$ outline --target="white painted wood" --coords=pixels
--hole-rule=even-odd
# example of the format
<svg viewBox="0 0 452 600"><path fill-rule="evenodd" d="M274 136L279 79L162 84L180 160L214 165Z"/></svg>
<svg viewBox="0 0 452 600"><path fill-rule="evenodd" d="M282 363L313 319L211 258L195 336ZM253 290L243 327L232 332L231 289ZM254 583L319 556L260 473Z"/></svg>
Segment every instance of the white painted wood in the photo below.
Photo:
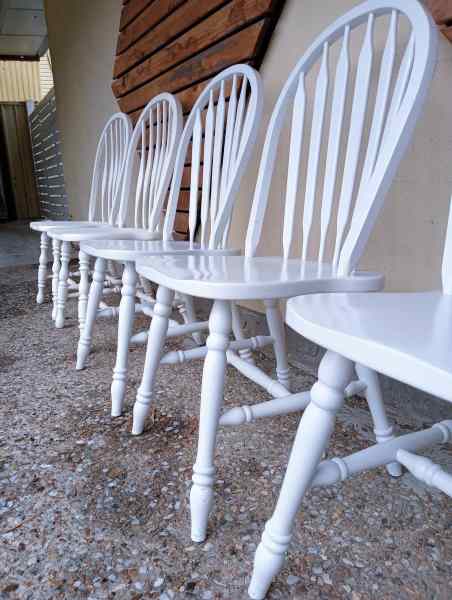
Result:
<svg viewBox="0 0 452 600"><path fill-rule="evenodd" d="M257 127L262 109L262 86L260 78L254 69L246 65L235 65L223 71L211 80L197 100L187 120L180 139L163 228L163 239L167 241L172 239L174 222L183 170L186 159L189 142L198 135L194 128L199 129L200 114L210 106L209 127L214 124L210 188L201 195L201 245L205 242L210 250L222 249L225 242L225 231L227 230L240 181L250 157L257 134ZM198 222L193 212L198 212L199 193L194 204L195 196L193 186L192 190L189 217L190 239L194 239L194 224ZM237 93L239 81L242 86L246 85L243 95L240 121L237 117L238 110ZM237 154L234 161L230 159L235 137L239 137ZM195 153L191 160L200 161L203 152L196 151L197 143L191 146ZM231 100L226 107L226 94L230 87ZM210 224L210 230L208 236L204 229ZM193 176L193 168L198 169L192 161L191 167ZM207 128L207 114L204 134Z"/></svg>
<svg viewBox="0 0 452 600"><path fill-rule="evenodd" d="M102 195L101 205L103 217L108 213L108 227L97 227L95 231L91 227L53 229L49 234L53 239L78 243L84 240L97 239L162 239L158 229L162 209L172 172L176 151L176 147L182 126L182 112L180 104L173 95L163 93L152 99L144 109L131 136L129 129L119 136L114 133L117 128L114 118L110 120L111 127L106 129L100 143L96 157L96 164L101 164L103 170L100 175L95 167L91 197L92 205L99 187ZM83 296L79 303L79 320L81 329L85 318L86 304L86 279L82 284ZM138 156L138 176L134 186L132 181L134 168ZM133 227L127 227L129 214L134 213ZM114 145L118 139L125 139L126 146ZM130 198L136 199L134 209L130 205ZM121 121L131 126L128 120L121 117Z"/></svg>
<svg viewBox="0 0 452 600"><path fill-rule="evenodd" d="M224 86L224 82L221 82L220 86L219 95L217 102L215 122L215 137L213 154L212 177L212 197L210 203L210 211L211 231L213 231L216 215L217 217L220 190L221 170L221 158L224 139L224 125L225 109Z"/></svg>
<svg viewBox="0 0 452 600"><path fill-rule="evenodd" d="M274 299L319 292L362 291L378 290L383 280L376 274L365 274L343 268L342 253L342 239L345 235L345 248L351 249L350 235L360 237L367 226L367 220L358 225L364 205L371 223L374 219L372 193L362 203L356 192L367 188L360 185L359 155L367 152L369 166L373 164L372 179L377 172L388 182L394 175L400 154L393 142L404 146L423 101L431 77L436 45L436 33L429 18L417 1L408 5L397 0L393 2L373 0L361 4L339 19L317 38L293 71L279 97L271 117L264 145L245 246L245 257L200 257L166 256L148 261L140 258L137 265L138 272L158 283L182 293L218 300ZM289 259L298 183L306 103L304 79L314 65L319 64L307 162L304 223L303 257L306 257L314 207L320 185L318 181L320 149L324 137L323 127L328 86L328 48L337 42L341 43L333 93L333 99L340 121L345 119L345 99L350 95L352 103L350 122L330 126L325 174L330 180L323 183L325 201L321 218L321 246L318 257L323 261L327 230L336 189L340 192L336 258L331 262L300 261ZM288 183L281 257L256 257L277 151L280 134L294 98L290 149ZM403 13L412 27L412 38L424 44L421 51L403 62L398 79L403 84L397 84L390 99L387 83L392 78L394 42L397 22L393 11ZM375 21L387 15L388 35L377 80L377 99L382 105L367 102L373 68L373 32ZM390 143L377 143L385 126L377 116L381 110L385 113L388 106L404 107L406 119L397 115L389 136ZM365 31L355 76L350 77L349 36L360 26ZM343 169L339 168L341 130L347 131ZM364 124L368 116L371 122L370 147L365 146ZM353 214L350 233L347 229L352 206L358 212ZM237 365L250 375L255 373L237 360ZM348 90L348 81L354 81L353 90ZM264 377L265 389L270 387L268 379ZM411 66L409 77L405 63ZM406 87L406 95L398 92ZM343 181L336 181L339 172Z"/></svg>
<svg viewBox="0 0 452 600"><path fill-rule="evenodd" d="M86 318L83 330L81 332L77 349L77 354L76 369L80 370L84 368L91 348L93 330L97 313L99 309L101 301L106 271L106 260L102 258L96 258L92 281L89 292L86 313Z"/></svg>
<svg viewBox="0 0 452 600"><path fill-rule="evenodd" d="M198 449L195 463L193 467L193 484L190 495L191 523L191 537L193 541L200 542L205 541L208 516L213 503L214 465L214 457L216 434L223 400L226 365L226 354L229 344L229 335L232 327L230 303L222 301L215 301L209 319L209 328L210 332L207 342L208 353L205 360L201 396Z"/></svg>
<svg viewBox="0 0 452 600"><path fill-rule="evenodd" d="M359 380L365 384L364 396L367 402L373 420L375 437L378 443L382 443L395 438L394 430L387 416L377 373L361 364L357 363L355 367ZM390 474L395 477L401 476L402 472L400 466L397 462L392 462L387 465L387 469Z"/></svg>
<svg viewBox="0 0 452 600"><path fill-rule="evenodd" d="M54 309L52 315L56 319L56 297L55 292L57 288L55 281L59 276L59 244L55 244L56 238L49 232L88 230L92 232L109 231L114 220L118 206L117 195L119 188L121 172L129 139L131 134L131 126L129 118L122 113L116 113L108 121L101 135L97 149L94 163L89 205L88 217L87 221L40 221L31 223L30 227L52 238L54 261L53 268L52 289L54 296ZM41 277L38 270L38 296L44 289L42 278L43 270L41 263L47 248L41 250L40 266ZM115 144L118 139L118 130L125 145ZM86 281L82 286L82 292L86 292ZM64 302L61 306L64 318ZM83 297L80 307L85 304Z"/></svg>
<svg viewBox="0 0 452 600"><path fill-rule="evenodd" d="M65 305L67 300L68 290L69 264L71 256L71 243L66 241L62 243L61 252L61 264L59 274L58 289L57 308L55 320L55 326L61 329L64 325L64 315Z"/></svg>
<svg viewBox="0 0 452 600"><path fill-rule="evenodd" d="M155 376L159 365L162 351L168 328L168 321L172 311L171 307L174 296L174 292L161 286L157 289L156 302L153 311L154 313L149 330L148 341L142 381L138 390L133 412L133 423L132 434L135 435L141 434L144 428L145 419L149 411L152 399L152 395Z"/></svg>
<svg viewBox="0 0 452 600"><path fill-rule="evenodd" d="M322 360L319 370L319 380L311 390L311 401L304 412L300 422L277 504L271 519L267 523L255 556L253 574L248 592L252 599L261 600L265 597L273 577L281 570L291 537L294 520L304 496L310 487L312 478L325 450L334 427L335 416L343 403L345 389L352 376L353 363L329 351Z"/></svg>
<svg viewBox="0 0 452 600"><path fill-rule="evenodd" d="M250 157L257 133L257 126L262 110L262 88L259 75L248 65L236 65L227 69L215 77L204 90L196 102L188 118L179 143L163 229L164 240L161 245L149 249L148 256L161 256L172 252L170 245L176 253L197 253L202 256L232 254L238 253L225 247L230 220L240 181ZM190 141L192 142L189 222L190 240L188 247L185 243L172 242L174 221L185 162ZM196 342L202 343L203 323L191 322L195 317L191 295L188 291L180 310L181 314L187 321L187 327L194 326L191 331ZM146 403L137 401L136 417L132 431L137 434L141 432L147 410ZM199 202L201 202L201 241L199 245L193 242L197 223ZM154 377L149 375L149 383L142 388L150 399ZM203 189L199 194L200 168L202 158L206 158L202 177ZM204 145L201 113L207 109L204 131ZM149 364L159 366L150 350L151 356ZM226 95L228 91L230 101L226 109ZM240 81L240 97L236 99ZM153 342L148 336L148 348ZM139 255L135 254L131 259L138 259ZM140 334L139 342L146 337ZM106 250L102 245L101 253ZM134 335L134 341L139 339ZM173 330L167 334L172 335Z"/></svg>
<svg viewBox="0 0 452 600"><path fill-rule="evenodd" d="M373 58L373 39L374 15L371 11L368 17L365 36L358 63L349 132L342 185L338 208L336 237L333 264L337 265L339 255L352 204L352 198L356 183L358 162L364 128Z"/></svg>
<svg viewBox="0 0 452 600"><path fill-rule="evenodd" d="M407 3L400 0L370 0L357 6L341 17L321 34L302 57L290 76L277 101L270 120L264 144L246 239L245 254L251 257L257 254L282 129L299 86L316 63L325 64L325 47L342 40L342 50L339 54L333 96L335 105L327 152L327 165L323 180L324 215L318 259L324 260L327 231L332 208L330 203L336 187L340 192L333 264L339 265L339 275L349 274L355 268L410 137L423 103L432 75L436 56L437 36L431 20L417 1ZM305 200L305 233L310 231L312 203L322 182L317 182L318 165L317 148L322 120L322 92L327 80L326 68L321 68L317 83L312 122L313 133L308 158ZM371 77L374 73L372 40L374 23L385 15L389 15L388 37L378 76L377 103L367 103ZM404 15L412 28L412 33L392 96L387 85L392 76L394 43L398 13ZM299 161L291 153L289 162L283 242L283 255L287 257L291 239L287 232L293 225L295 184L298 177ZM365 27L366 31L354 78L349 76L350 62L347 56L347 38L358 27ZM341 129L349 133L343 168L338 168L335 149ZM340 112L347 96L352 97L352 110L349 122ZM368 165L363 173L358 167L360 152L368 156ZM373 126L370 138L364 134L364 123L368 116ZM292 119L292 127L298 126L301 133L300 119ZM305 258L308 242L305 234L303 242ZM295 149L296 139L291 136L291 148ZM349 90L349 81L355 81L353 89ZM366 178L361 185L363 174Z"/></svg>
<svg viewBox="0 0 452 600"><path fill-rule="evenodd" d="M431 487L435 487L452 497L452 475L446 472L438 465L429 459L425 457L418 456L400 448L397 453L397 460L404 466L417 478L424 482Z"/></svg>
<svg viewBox="0 0 452 600"><path fill-rule="evenodd" d="M314 293L376 291L384 284L380 275L357 272L356 264L409 139L423 102L432 75L436 49L436 32L431 21L417 1L407 3L400 0L370 0L357 6L336 21L318 37L293 70L277 101L270 120L264 144L245 245L245 256L168 256L137 260L137 272L159 284L174 291L215 300L215 307L230 301L253 299L270 301L300 295L308 298ZM300 477L300 465L294 465L282 502L277 507L276 523L259 553L251 589L253 597L264 597L273 573L280 568L289 539L293 515L314 474L334 423L334 417L352 380L353 360L368 365L357 356L347 360L333 354L331 376L327 367L317 394L305 411L299 439L308 440ZM225 360L276 397L290 398L288 390L229 348L216 353L208 370L209 350L202 388L200 436L202 479L193 486L192 539L203 540L212 497L213 473L213 451L222 397ZM257 256L267 203L282 130L290 114L292 121L288 182L281 256ZM398 81L391 96L386 84L392 77L391 43L395 32L394 11L401 13L411 27L415 51L411 51L399 70ZM379 437L391 436L376 382L369 383L368 399ZM297 197L304 198L302 260L289 258ZM373 68L373 33L375 22L384 17L389 29L386 49L379 71ZM320 208L321 245L315 261L306 260L317 199L324 203ZM329 50L337 41L340 50L332 94L338 113L327 117L326 109L329 105ZM356 70L348 55L349 39L359 27L364 35ZM340 214L338 224L331 233L333 249L336 241L336 259L326 257L327 235L332 214L337 208ZM319 72L313 98L309 104L304 80L317 65ZM221 241L215 234L215 226L227 230L230 214L224 212L220 219L216 215L213 226L213 241ZM304 130L309 131L304 107L313 104L309 144L300 139ZM378 104L368 101L371 78L376 77ZM390 115L392 106L396 107L390 126L376 117L378 110ZM211 336L219 346L225 343L224 333L217 328ZM361 157L368 158L365 174L367 186L362 185ZM325 170L318 164L327 142ZM307 161L306 177L300 177L300 161ZM350 102L351 116L346 115L345 107ZM324 133L324 123L330 123L330 130ZM365 132L365 123L370 123L370 133ZM349 322L341 314L343 327ZM218 198L216 211L223 209ZM181 146L180 153L185 156L186 149ZM331 124L338 115L339 123Z"/></svg>
<svg viewBox="0 0 452 600"><path fill-rule="evenodd" d="M88 300L89 286L89 277L90 257L80 249L79 254L80 282L78 292L78 312L79 328L81 332L84 328L86 317L86 312Z"/></svg>
<svg viewBox="0 0 452 600"><path fill-rule="evenodd" d="M330 119L330 128L325 170L325 177L321 210L321 225L318 261L322 263L324 259L325 246L327 234L332 212L335 186L337 174L340 145L341 140L350 64L349 51L349 40L350 28L347 24L344 29L344 33L341 50L336 69L335 80Z"/></svg>
<svg viewBox="0 0 452 600"><path fill-rule="evenodd" d="M211 181L212 163L214 136L214 105L213 92L211 89L210 93L208 107L206 115L206 121L204 147L203 164L202 196L201 199L201 246L206 248L207 244L209 207L211 190Z"/></svg>
<svg viewBox="0 0 452 600"><path fill-rule="evenodd" d="M264 389L274 398L279 398L287 396L289 392L283 385L266 374L258 367L243 359L233 351L227 351L227 362L231 365L246 377Z"/></svg>
<svg viewBox="0 0 452 600"><path fill-rule="evenodd" d="M36 299L37 304L42 304L44 301L44 296L46 284L47 276L48 248L49 250L49 240L46 232L42 232L40 238L40 251L38 273L38 291Z"/></svg>
<svg viewBox="0 0 452 600"><path fill-rule="evenodd" d="M443 294L452 295L452 196L451 198L451 203L449 209L449 214L448 221L445 244L442 263L442 282Z"/></svg>
<svg viewBox="0 0 452 600"><path fill-rule="evenodd" d="M345 457L335 457L330 460L324 460L319 464L312 482L313 487L332 485L367 470L390 464L394 461L399 460L399 451L413 452L451 441L452 421L448 420L440 422L425 430L401 435L394 439L374 445Z"/></svg>
<svg viewBox="0 0 452 600"><path fill-rule="evenodd" d="M128 351L132 330L135 311L135 295L137 283L137 276L134 263L130 262L125 262L122 280L121 299L120 303L119 314L118 337L116 358L111 389L111 417L121 416L126 388L126 382L128 362Z"/></svg>
<svg viewBox="0 0 452 600"><path fill-rule="evenodd" d="M284 325L278 301L275 299L268 299L264 301L268 326L270 334L274 340L273 346L276 360L276 372L278 381L286 389L290 392L290 375L288 362L286 341Z"/></svg>
<svg viewBox="0 0 452 600"><path fill-rule="evenodd" d="M56 316L57 308L58 288L59 276L60 265L60 261L61 241L54 239L52 242L53 264L52 267L52 320L55 320Z"/></svg>
<svg viewBox="0 0 452 600"><path fill-rule="evenodd" d="M315 91L311 133L311 138L308 159L308 163L306 181L306 188L303 217L303 225L302 260L306 261L310 233L311 229L317 185L317 177L319 162L320 150L322 139L325 111L329 80L328 75L328 44L326 41L323 46L323 50L320 68Z"/></svg>
<svg viewBox="0 0 452 600"><path fill-rule="evenodd" d="M200 110L197 110L195 114L195 121L193 129L192 145L191 168L190 194L189 203L189 239L193 244L197 223L197 210L199 190L199 178L200 162L202 138L202 127Z"/></svg>
<svg viewBox="0 0 452 600"><path fill-rule="evenodd" d="M235 302L231 302L232 328L234 335L235 340L240 341L245 339L241 317L240 310L238 306ZM238 350L239 356L244 360L249 363L254 365L254 360L249 346Z"/></svg>
<svg viewBox="0 0 452 600"><path fill-rule="evenodd" d="M300 168L301 153L303 141L304 121L306 106L306 95L305 88L304 73L301 73L299 79L295 96L292 121L289 157L288 174L286 194L286 208L284 213L283 236L283 254L285 259L289 258L293 238L295 214Z"/></svg>
<svg viewBox="0 0 452 600"><path fill-rule="evenodd" d="M296 412L302 412L310 402L310 392L302 392L283 396L272 400L266 401L253 405L244 405L229 409L223 413L220 419L220 425L238 425L251 422L257 419L289 414ZM357 394L361 396L366 392L366 385L361 381L354 381L349 384L345 391L345 399ZM236 342L231 342L230 348L234 349ZM268 337L269 343L272 343L272 338ZM394 475L399 475L394 472Z"/></svg>
<svg viewBox="0 0 452 600"><path fill-rule="evenodd" d="M417 456L415 452L436 444L450 442L452 438L452 421L443 421L428 429L395 437L386 415L377 374L382 373L452 403L452 367L450 361L452 350L452 297L447 293L448 273L443 271L444 290L424 293L323 294L292 298L287 302L286 319L288 324L308 339L327 349L327 356L341 357L342 365L338 364L338 373L344 382L349 374L349 366L354 361L359 380L365 384L365 394L373 419L377 444L345 457L337 457L322 462L310 474L310 485L314 487L334 484L360 472L385 465L392 475L400 476L402 464L420 480L452 496L452 476L428 458ZM275 513L268 523L257 552L250 593L252 598L264 598L272 577L281 569L283 558L282 554L290 538L294 514L290 513L291 507L296 510L307 488L295 475L296 470L304 469L311 450L312 443L302 426L315 401L314 390L325 388L321 363L319 378L311 393L311 400L302 417ZM236 409L225 414L223 420L227 423L254 418ZM452 220L449 216L443 260L444 266L450 258L450 240ZM274 571L270 577L263 570L264 561L274 563ZM302 401L293 395L284 400L287 408ZM274 542L286 536L276 552ZM272 407L259 407L259 413L270 412ZM342 395L342 385L335 386L338 398ZM320 425L318 421L314 426L317 434Z"/></svg>

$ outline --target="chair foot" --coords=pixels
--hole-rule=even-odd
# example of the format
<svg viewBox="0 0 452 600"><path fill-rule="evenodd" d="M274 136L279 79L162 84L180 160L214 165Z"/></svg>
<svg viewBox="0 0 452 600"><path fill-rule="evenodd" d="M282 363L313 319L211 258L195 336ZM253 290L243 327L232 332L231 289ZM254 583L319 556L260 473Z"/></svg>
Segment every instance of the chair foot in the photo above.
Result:
<svg viewBox="0 0 452 600"><path fill-rule="evenodd" d="M37 304L42 304L44 301L44 294L46 285L47 273L47 263L48 257L49 239L46 232L42 232L40 238L40 252L38 274L38 290L37 294L36 299Z"/></svg>
<svg viewBox="0 0 452 600"><path fill-rule="evenodd" d="M207 528L208 518L213 505L213 500L214 468L209 469L205 469L203 473L195 467L193 477L193 485L190 492L191 524L191 539L195 542L200 543L205 541L207 534Z"/></svg>
<svg viewBox="0 0 452 600"><path fill-rule="evenodd" d="M288 548L291 536L277 536L271 533L271 522L267 522L261 541L256 551L252 576L248 591L249 597L253 600L263 600L266 596L268 590L274 577L279 573L283 566L285 558L285 554Z"/></svg>
<svg viewBox="0 0 452 600"><path fill-rule="evenodd" d="M58 329L60 329L64 327L64 320L65 322L64 316L65 315L58 311L57 310L57 314L55 318L55 327Z"/></svg>
<svg viewBox="0 0 452 600"><path fill-rule="evenodd" d="M403 469L401 465L398 463L391 463L386 466L386 469L388 473L388 474L395 478L401 477L403 473Z"/></svg>
<svg viewBox="0 0 452 600"><path fill-rule="evenodd" d="M111 416L114 417L122 416L124 400L126 392L126 374L127 372L126 369L122 377L120 377L120 374L115 370L111 387Z"/></svg>
<svg viewBox="0 0 452 600"><path fill-rule="evenodd" d="M82 343L79 340L77 351L76 370L82 370L86 367L86 363L90 350L90 346Z"/></svg>
<svg viewBox="0 0 452 600"><path fill-rule="evenodd" d="M133 418L132 435L140 435L143 433L145 422L145 420L149 410L149 404L143 404L137 399L134 405L133 412ZM113 401L112 403L112 411L113 409Z"/></svg>

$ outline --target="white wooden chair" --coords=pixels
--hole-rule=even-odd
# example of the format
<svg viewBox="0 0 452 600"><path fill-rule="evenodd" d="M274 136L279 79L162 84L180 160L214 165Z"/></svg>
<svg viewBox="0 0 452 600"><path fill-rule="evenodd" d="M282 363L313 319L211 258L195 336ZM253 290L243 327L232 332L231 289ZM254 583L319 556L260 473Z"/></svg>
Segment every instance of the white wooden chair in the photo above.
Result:
<svg viewBox="0 0 452 600"><path fill-rule="evenodd" d="M90 227L52 229L47 234L62 244L61 267L59 272L57 304L55 322L57 328L64 327L64 313L68 288L68 267L71 245L86 240L116 239L121 240L160 240L159 219L161 207L170 181L182 126L182 110L179 102L172 94L162 93L152 99L142 112L133 132L120 173L110 159L111 147L106 143L101 152L101 161L104 157L104 173L93 180L94 193L103 196L102 205L107 202L111 221L114 225L96 232ZM90 257L80 248L79 255L80 276L78 309L79 327L82 331L85 323L88 298ZM134 207L131 206L131 184L134 168L136 164L138 147L140 154L140 170L137 181ZM105 277L105 268L102 272L102 282L97 281L102 290ZM133 210L133 227L126 227L130 221ZM110 178L117 183L109 187ZM119 284L121 279L113 281ZM99 277L99 271L94 277Z"/></svg>
<svg viewBox="0 0 452 600"><path fill-rule="evenodd" d="M88 219L84 221L44 220L30 222L30 229L41 233L40 242L40 251L38 275L38 291L36 300L38 304L43 303L46 285L50 240L47 232L64 227L94 227L98 229L106 225L114 225L112 220L114 203L114 196L132 132L132 126L129 117L120 112L113 115L107 122L100 137L93 168L93 176L88 213ZM52 272L52 287L54 303L56 298L59 266L60 247L61 243L56 239L53 244L53 252L54 260ZM97 193L97 187L100 181L104 182L104 195ZM72 282L72 288L77 289L76 283Z"/></svg>
<svg viewBox="0 0 452 600"><path fill-rule="evenodd" d="M143 242L102 240L82 243L81 247L84 253L96 257L95 273L89 297L86 323L78 344L77 369L84 368L89 353L100 294L100 284L106 260L118 261L124 264L122 293L119 314L117 353L112 385L112 416L121 415L125 395L128 364L129 343L146 343L147 331L131 337L134 314L136 309L135 301L137 281L135 260L146 255L149 261L166 254L182 255L195 254L202 257L230 254L240 254L240 250L227 248L227 230L240 181L250 158L255 141L262 111L263 97L259 73L247 65L234 65L213 78L203 91L191 110L180 140L163 228L163 242ZM161 346L166 336L194 335L197 342L201 342L199 334L207 329L207 321L197 321L189 290L174 301L184 320L183 325L169 319L173 302L165 308L166 323L171 323L169 330L161 333L162 337L155 349L149 343L146 361L154 363L160 360ZM174 224L181 188L189 186L189 242L174 241ZM143 311L159 321L148 297ZM154 219L158 219L163 205L160 201L154 208ZM191 165L190 179L186 182L185 167L187 160ZM199 216L200 231L199 242L195 240ZM229 216L218 224L222 214ZM146 396L146 409L149 403ZM240 335L238 327L235 332Z"/></svg>
<svg viewBox="0 0 452 600"><path fill-rule="evenodd" d="M174 291L214 300L209 321L209 334L202 382L198 449L191 492L192 540L204 541L213 497L215 440L218 425L234 423L237 413L244 415L239 421L286 412L291 399L297 410L305 408L311 398L308 392L290 396L278 388L278 394L286 396L258 406L260 414L256 415L252 406L231 409L220 419L227 362L259 382L266 380L252 364L246 367L236 352L238 348L252 347L252 340L230 342L232 320L230 300L261 299L275 312L277 299L316 293L375 291L381 288L383 281L381 275L356 271L356 266L410 138L425 98L434 69L437 33L431 21L417 0L370 0L359 5L337 20L318 37L293 70L276 103L269 125L262 156L247 235L244 257L183 257L167 256L150 261L144 259L137 262L137 272L159 284L154 318L151 323L148 346L161 347L167 327L167 317ZM273 172L278 152L278 143L284 120L290 113L293 104L281 256L256 257ZM300 171L306 115L307 96L305 81L311 68L319 62L309 140L306 144L307 164L304 188L303 234L301 259L290 259L298 187L303 187ZM350 391L363 388L372 413L379 443L392 438L392 429L386 417L375 375L364 367L358 371L361 383L352 385ZM147 360L134 412L134 430L137 414L141 419L141 404L150 397L150 386L156 366ZM315 262L307 259L316 198L320 199L319 250ZM373 33L376 21L387 26L386 40L379 68L375 68ZM364 33L354 80L351 76L349 53L350 37ZM404 52L399 66L395 59L398 45L397 24L402 18L411 29L408 43L403 40ZM337 66L331 82L331 112L328 120L329 56L335 43L339 46ZM269 320L270 338L276 348L284 344L282 323L276 319ZM327 233L334 236L331 262L325 262ZM372 74L376 76L374 101L368 98ZM324 170L319 166L322 144L327 141ZM334 204L337 209L336 228L330 227ZM351 115L347 118L345 108L347 100L351 101ZM219 228L228 215L220 215ZM340 152L342 136L345 142L344 152ZM364 133L366 118L370 131ZM400 472L395 464L393 474Z"/></svg>
<svg viewBox="0 0 452 600"><path fill-rule="evenodd" d="M320 461L334 427L336 414L344 403L346 387L353 376L354 362L374 370L452 403L452 228L452 208L451 204L442 269L442 290L418 293L328 294L294 298L288 301L286 319L290 327L328 350L320 364L317 383L311 389L311 401L301 418L277 504L271 519L267 522L261 543L256 552L254 571L250 589L251 598L263 598L272 578L281 568L290 540L295 517L305 494L311 487L331 485L361 472L397 461L423 482L439 489L452 497L452 476L428 458L416 455L416 451L438 444L452 441L452 420L442 421L423 431L406 434L347 456Z"/></svg>

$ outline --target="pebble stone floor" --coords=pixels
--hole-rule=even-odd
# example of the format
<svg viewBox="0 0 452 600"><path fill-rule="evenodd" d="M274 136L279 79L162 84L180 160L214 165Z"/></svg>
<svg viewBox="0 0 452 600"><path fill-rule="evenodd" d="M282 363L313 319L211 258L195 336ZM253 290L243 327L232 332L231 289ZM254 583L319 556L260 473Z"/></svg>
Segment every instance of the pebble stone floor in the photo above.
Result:
<svg viewBox="0 0 452 600"><path fill-rule="evenodd" d="M116 335L115 321L100 321L87 370L75 372L75 351L78 334L75 302L70 302L67 325L63 331L52 328L50 303L35 305L36 266L1 269L0 310L0 599L51 599L244 599L254 553L267 517L271 515L298 420L294 415L223 430L218 435L216 500L206 544L190 542L188 494L196 444L198 407L202 362L160 369L153 412L142 437L130 435L132 405L145 356L142 347L132 349L130 357L131 375L124 416L113 420L109 417L109 393ZM271 588L268 599L452 599L452 503L444 496L415 483L409 473L394 481L380 468L339 485L310 492L300 513L286 566ZM340 416L329 453L342 455L365 447L371 438L371 425L363 400L353 399ZM231 369L228 374L225 404L263 401L267 395ZM294 387L305 390L313 383L313 376L294 368ZM397 426L404 432L414 425L406 414ZM256 357L265 368L272 369L272 355ZM451 464L451 448L440 451Z"/></svg>

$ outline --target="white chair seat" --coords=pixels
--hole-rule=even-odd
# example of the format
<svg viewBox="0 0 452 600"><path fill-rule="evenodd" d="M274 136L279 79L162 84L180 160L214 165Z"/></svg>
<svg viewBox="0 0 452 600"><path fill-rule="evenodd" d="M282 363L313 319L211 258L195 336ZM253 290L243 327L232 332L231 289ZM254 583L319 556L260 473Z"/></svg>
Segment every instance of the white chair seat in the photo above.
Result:
<svg viewBox="0 0 452 600"><path fill-rule="evenodd" d="M377 371L452 402L452 297L439 291L423 293L329 294L300 297L291 299L287 303L286 321L288 325L320 345L338 353L353 361L360 362Z"/></svg>
<svg viewBox="0 0 452 600"><path fill-rule="evenodd" d="M99 222L81 221L72 221L68 220L66 221L44 220L41 221L35 221L30 223L30 228L35 231L42 232L48 231L52 229L56 229L64 227L98 227L104 224Z"/></svg>
<svg viewBox="0 0 452 600"><path fill-rule="evenodd" d="M183 241L168 241L126 240L94 240L81 243L81 250L94 257L120 261L135 261L140 258L150 255L173 254L186 254L187 252L200 253L204 255L214 254L229 255L239 255L241 251L236 249L210 250L203 248L200 244Z"/></svg>
<svg viewBox="0 0 452 600"><path fill-rule="evenodd" d="M135 240L156 240L160 239L161 235L154 231L149 231L144 229L132 228L121 228L104 225L95 229L89 227L76 230L72 228L64 228L52 230L48 232L49 237L65 242L71 242L78 243L86 240L99 239L110 239L124 240L128 239Z"/></svg>
<svg viewBox="0 0 452 600"><path fill-rule="evenodd" d="M137 272L159 284L178 292L211 299L232 300L285 298L306 293L352 291L374 291L382 289L384 281L383 276L377 273L365 272L357 272L352 275L338 278L334 275L332 266L328 264L320 265L316 262L300 262L299 258L285 261L280 257L252 257L230 256L219 257L189 256L167 256L159 258L137 260Z"/></svg>

